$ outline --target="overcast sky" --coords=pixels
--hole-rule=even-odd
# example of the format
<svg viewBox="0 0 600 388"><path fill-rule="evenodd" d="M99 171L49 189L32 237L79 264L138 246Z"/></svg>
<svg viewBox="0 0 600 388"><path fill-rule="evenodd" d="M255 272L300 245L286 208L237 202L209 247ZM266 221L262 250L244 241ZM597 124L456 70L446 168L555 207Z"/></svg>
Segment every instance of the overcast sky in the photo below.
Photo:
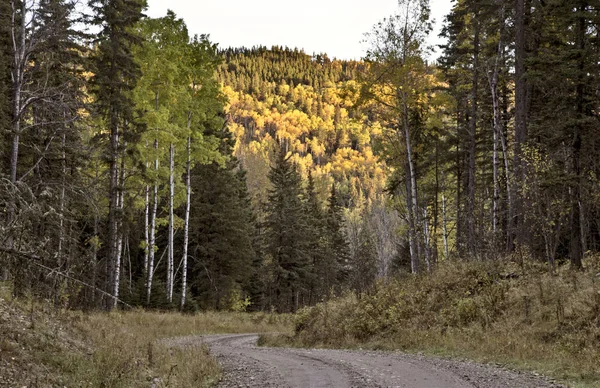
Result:
<svg viewBox="0 0 600 388"><path fill-rule="evenodd" d="M191 34L210 34L212 41L219 44L221 48L261 45L269 47L276 45L301 48L309 54L323 52L332 57L343 59L358 59L364 56L366 47L361 43L365 33L371 30L373 25L385 17L393 14L397 7L397 0L305 0L297 2L286 0L148 0L149 7L146 13L152 17L165 16L167 9L173 10L179 17L183 17ZM452 0L430 0L432 16L436 21L436 29L430 34L429 44L433 45L441 43L437 37L444 17L451 8Z"/></svg>

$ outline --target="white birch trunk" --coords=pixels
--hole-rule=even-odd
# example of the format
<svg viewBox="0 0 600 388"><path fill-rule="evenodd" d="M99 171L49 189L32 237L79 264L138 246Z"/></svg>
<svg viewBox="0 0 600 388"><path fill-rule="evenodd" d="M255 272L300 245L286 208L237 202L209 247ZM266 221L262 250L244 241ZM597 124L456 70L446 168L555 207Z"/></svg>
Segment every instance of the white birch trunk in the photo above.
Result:
<svg viewBox="0 0 600 388"><path fill-rule="evenodd" d="M155 251L156 220L156 218L158 207L158 183L155 181L153 189L153 203L149 221L150 225L149 229L148 263L148 267L146 287L146 294L147 304L150 304L153 277L154 273ZM154 165L155 171L158 171L159 165L158 156L155 160ZM156 151L158 148L158 139L155 139L154 146Z"/></svg>
<svg viewBox="0 0 600 388"><path fill-rule="evenodd" d="M448 235L447 218L447 210L445 192L445 175L443 169L441 173L442 181L442 212L443 234L444 253L446 261L449 257Z"/></svg>
<svg viewBox="0 0 600 388"><path fill-rule="evenodd" d="M424 252L424 256L428 272L432 272L430 241L428 215L427 207L423 207L423 222Z"/></svg>
<svg viewBox="0 0 600 388"><path fill-rule="evenodd" d="M144 240L145 244L144 259L143 274L146 287L147 285L148 274L149 246L149 228L150 198L150 189L149 185L145 185L145 197L144 222ZM149 164L150 163L146 162L146 168L149 169ZM148 143L146 140L146 148L148 148Z"/></svg>
<svg viewBox="0 0 600 388"><path fill-rule="evenodd" d="M116 212L117 216L116 221L117 226L116 231L117 235L116 248L114 263L114 273L113 290L112 307L116 308L118 304L122 258L123 252L123 233L122 229L124 205L124 196L125 190L124 186L125 162L125 157L122 155L120 170L117 185L117 197ZM127 147L127 142L124 142L124 147Z"/></svg>
<svg viewBox="0 0 600 388"><path fill-rule="evenodd" d="M173 295L174 271L173 245L174 243L174 214L173 212L174 204L174 146L171 142L170 147L170 155L169 178L169 216L168 239L167 271L167 301L171 304Z"/></svg>
<svg viewBox="0 0 600 388"><path fill-rule="evenodd" d="M187 283L188 246L189 242L189 224L191 201L191 136L188 136L187 149L186 179L186 202L184 222L184 237L183 246L182 269L182 291L180 308L183 310L186 301ZM190 126L190 122L188 117L188 130Z"/></svg>
<svg viewBox="0 0 600 388"><path fill-rule="evenodd" d="M406 149L408 168L409 167L411 200L409 218L409 226L412 230L413 237L411 239L414 246L411 250L413 254L411 254L411 269L412 273L420 273L419 250L418 233L417 229L419 224L419 211L418 207L417 190L416 173L413 159L411 138L410 133L410 129L408 123L408 108L405 102L403 102L404 107L404 118L403 122L404 128L404 135L406 143ZM403 97L403 101L407 101L405 97Z"/></svg>
<svg viewBox="0 0 600 388"><path fill-rule="evenodd" d="M144 240L145 244L144 259L144 265L143 267L144 271L144 275L146 286L147 284L147 280L149 257L149 224L150 202L149 204L150 197L149 192L150 194L150 189L149 185L146 185L145 190L145 195L144 226Z"/></svg>

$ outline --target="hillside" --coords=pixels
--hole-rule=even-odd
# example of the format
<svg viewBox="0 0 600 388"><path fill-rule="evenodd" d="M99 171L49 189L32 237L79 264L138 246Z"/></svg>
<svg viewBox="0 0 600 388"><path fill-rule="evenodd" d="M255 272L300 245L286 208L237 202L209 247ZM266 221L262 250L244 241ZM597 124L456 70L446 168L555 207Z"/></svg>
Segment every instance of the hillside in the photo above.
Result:
<svg viewBox="0 0 600 388"><path fill-rule="evenodd" d="M258 203L265 200L266 190L269 186L266 176L275 152L280 145L288 152L293 154L292 160L297 164L305 178L310 170L314 178L323 203L333 182L337 183L348 207L355 206L363 197L373 199L381 195L386 179L386 166L374 155L377 139L381 132L381 125L368 117L366 110L358 107L360 86L358 80L366 66L363 62L331 60L324 54L311 56L301 51L278 47L270 49L260 47L251 49L231 49L221 52L225 62L218 68L217 78L224 86L224 92L228 99L226 110L228 126L237 139L235 152L248 172L248 184L252 195Z"/></svg>

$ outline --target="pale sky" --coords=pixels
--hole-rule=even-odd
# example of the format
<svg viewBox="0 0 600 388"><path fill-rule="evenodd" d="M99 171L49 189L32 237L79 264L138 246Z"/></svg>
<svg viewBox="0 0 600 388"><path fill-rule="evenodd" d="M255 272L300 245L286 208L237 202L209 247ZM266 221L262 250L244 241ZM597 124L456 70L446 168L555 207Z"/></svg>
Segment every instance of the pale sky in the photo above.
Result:
<svg viewBox="0 0 600 388"><path fill-rule="evenodd" d="M308 54L324 52L331 58L336 57L340 59L359 59L364 56L366 48L361 42L364 38L364 33L369 32L376 23L385 17L393 14L397 7L397 0L306 0L295 2L287 0L148 0L149 7L146 13L151 17L164 16L169 8L185 20L191 35L198 34L210 34L211 42L218 43L220 48L262 45L268 47L276 45L302 49ZM451 8L452 0L430 0L432 17L436 22L435 29L430 35L428 43L432 45L440 43L438 36L444 17Z"/></svg>

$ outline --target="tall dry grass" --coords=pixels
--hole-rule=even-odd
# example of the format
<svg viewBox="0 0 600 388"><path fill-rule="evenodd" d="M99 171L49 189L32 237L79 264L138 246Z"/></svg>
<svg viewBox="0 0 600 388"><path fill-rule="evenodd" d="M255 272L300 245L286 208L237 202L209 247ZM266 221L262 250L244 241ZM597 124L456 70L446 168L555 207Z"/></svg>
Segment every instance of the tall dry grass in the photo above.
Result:
<svg viewBox="0 0 600 388"><path fill-rule="evenodd" d="M565 264L554 274L549 273L545 265L531 261L517 264L508 260L492 262L444 262L432 275L408 276L375 286L370 292L358 296L353 294L300 311L297 316L295 335L288 337L264 337L262 343L280 345L335 347L366 347L380 349L399 349L465 357L483 361L494 361L524 369L533 370L561 379L585 385L600 386L600 258L592 257L586 261L587 269L583 272L573 272Z"/></svg>
<svg viewBox="0 0 600 388"><path fill-rule="evenodd" d="M195 340L193 336L205 334L260 332L291 332L291 316L262 313L209 312L190 315L175 313L148 312L143 310L85 313L56 308L53 304L32 298L15 300L10 296L9 287L3 287L0 282L0 386L130 387L195 387L212 386L219 379L221 372L219 365L199 339ZM192 336L184 345L168 339L180 336Z"/></svg>
<svg viewBox="0 0 600 388"><path fill-rule="evenodd" d="M157 387L194 387L211 386L219 379L221 371L217 362L210 354L207 347L198 340L179 346L164 340L172 337L208 334L285 331L289 331L290 325L289 316L260 313L249 314L245 313L209 312L192 315L186 315L175 313L164 313L137 310L126 312L83 314L73 314L74 325L81 334L89 340L92 350L87 357L74 357L68 374L76 377L77 383L89 386L110 387L147 387L153 384Z"/></svg>

